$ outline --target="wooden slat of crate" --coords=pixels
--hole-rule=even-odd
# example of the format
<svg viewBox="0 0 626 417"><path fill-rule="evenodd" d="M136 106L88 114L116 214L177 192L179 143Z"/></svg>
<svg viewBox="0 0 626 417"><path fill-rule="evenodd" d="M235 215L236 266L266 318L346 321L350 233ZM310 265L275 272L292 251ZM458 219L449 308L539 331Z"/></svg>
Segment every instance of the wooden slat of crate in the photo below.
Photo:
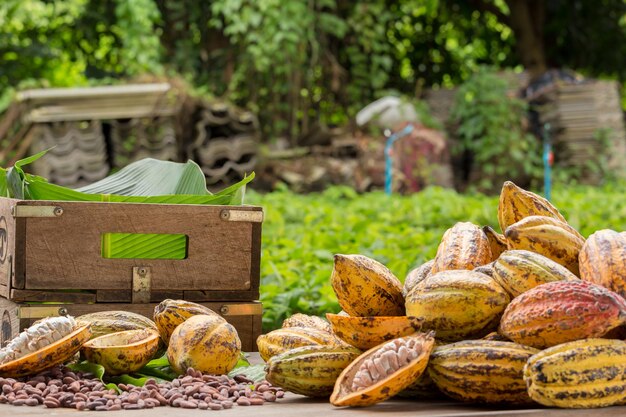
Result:
<svg viewBox="0 0 626 417"><path fill-rule="evenodd" d="M190 289L238 291L249 294L244 298L251 300L258 298L258 267L255 263L260 259L260 223L225 221L220 218L221 210L252 211L262 211L259 207L235 207L188 205L160 205L119 203L53 202L63 209L63 215L52 218L27 218L23 244L25 248L25 271L15 271L27 277L25 286L20 287L20 280L13 279L13 288L46 290L63 289L78 287L83 290L98 289L132 290L132 268L140 266L152 268L152 290L186 290ZM118 259L104 259L101 255L101 237L102 233L183 233L189 237L188 257L182 260ZM17 205L46 206L52 203L43 201L19 201Z"/></svg>
<svg viewBox="0 0 626 417"><path fill-rule="evenodd" d="M54 316L62 312L74 316L103 311L123 310L137 313L152 318L156 303L136 304L60 304L56 305L44 304L39 305L13 302L0 297L0 316L2 320L0 328L0 345L14 337L24 328L28 326L38 319L48 316ZM262 309L260 302L242 303L227 303L216 302L212 303L201 303L216 312L222 314L224 318L236 328L242 343L242 351L257 351L256 339L261 333L261 316Z"/></svg>
<svg viewBox="0 0 626 417"><path fill-rule="evenodd" d="M23 256L23 251L16 253L16 240L18 243L18 248L23 240L23 235L17 233L21 226L22 220L13 218L11 211L11 205L17 204L20 200L10 199L4 199L4 204L0 203L0 285L7 287L2 291L7 292L11 282L11 275L15 272L14 265L15 259Z"/></svg>

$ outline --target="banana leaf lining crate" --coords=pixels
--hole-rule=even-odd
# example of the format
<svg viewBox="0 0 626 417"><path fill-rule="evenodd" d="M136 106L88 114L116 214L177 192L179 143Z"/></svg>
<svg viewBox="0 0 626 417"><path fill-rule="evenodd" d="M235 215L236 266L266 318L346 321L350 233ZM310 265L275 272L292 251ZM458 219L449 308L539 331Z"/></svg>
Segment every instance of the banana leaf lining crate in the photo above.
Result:
<svg viewBox="0 0 626 417"><path fill-rule="evenodd" d="M0 345L5 343L34 321L47 316L70 314L76 316L97 311L116 310L132 311L151 317L155 305L166 298L183 299L200 303L223 315L238 331L244 351L256 351L256 338L261 332L262 305L259 301L262 208L253 206L227 206L18 200L0 197ZM108 238L121 234L146 235L171 235L182 244L183 257L178 252L173 259L150 259L117 257L104 250Z"/></svg>

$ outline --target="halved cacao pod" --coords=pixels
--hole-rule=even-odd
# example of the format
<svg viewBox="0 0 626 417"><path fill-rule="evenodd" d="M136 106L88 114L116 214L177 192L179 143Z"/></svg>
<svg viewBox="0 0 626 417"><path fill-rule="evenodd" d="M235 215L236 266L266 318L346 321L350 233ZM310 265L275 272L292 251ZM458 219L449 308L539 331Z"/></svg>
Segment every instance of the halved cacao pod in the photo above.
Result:
<svg viewBox="0 0 626 417"><path fill-rule="evenodd" d="M164 343L168 346L171 335L177 326L184 322L188 318L195 315L207 315L214 316L225 321L221 316L207 307L190 301L166 299L157 305L154 310L154 321Z"/></svg>
<svg viewBox="0 0 626 417"><path fill-rule="evenodd" d="M386 267L377 261L362 255L345 255L337 254L334 259L334 266L331 277L331 283L341 308L352 316L404 316L404 298L402 294L402 283Z"/></svg>
<svg viewBox="0 0 626 417"><path fill-rule="evenodd" d="M544 216L551 217L566 223L565 219L556 208L546 199L534 193L525 190L517 186L510 181L506 181L503 185L500 196L498 210L498 221L503 232L510 226L526 217L533 216Z"/></svg>
<svg viewBox="0 0 626 417"><path fill-rule="evenodd" d="M240 358L241 348L241 343L235 328L220 317L215 315L195 315L190 317L178 326L172 334L167 352L167 356L171 367L176 373L183 374L190 368L205 373L217 375L225 374L234 368Z"/></svg>
<svg viewBox="0 0 626 417"><path fill-rule="evenodd" d="M416 285L406 298L406 307L407 315L424 318L423 329L435 330L437 338L444 341L457 341L472 337L481 337L490 331L499 318L510 300L509 296L503 288L494 280L488 276L474 271L458 270L456 271L445 271L431 275Z"/></svg>
<svg viewBox="0 0 626 417"><path fill-rule="evenodd" d="M429 275L431 271L434 259L428 261L420 266L410 271L405 278L403 289L403 296L405 296L417 283L421 281Z"/></svg>
<svg viewBox="0 0 626 417"><path fill-rule="evenodd" d="M524 377L530 397L535 401L545 406L567 408L595 408L626 404L626 342L618 340L600 339L585 339L558 345L539 352L529 359L524 369Z"/></svg>
<svg viewBox="0 0 626 417"><path fill-rule="evenodd" d="M491 260L494 261L500 256L500 254L507 250L508 245L505 237L501 234L497 233L494 229L489 226L483 226L482 229L488 239L490 246L492 256Z"/></svg>
<svg viewBox="0 0 626 417"><path fill-rule="evenodd" d="M583 280L589 281L603 286L619 294L623 297L626 297L626 234L622 233L618 233L612 230L601 230L591 234L583 246L579 256L579 261L580 275Z"/></svg>
<svg viewBox="0 0 626 417"><path fill-rule="evenodd" d="M329 322L318 316L308 315L300 313L297 313L284 320L282 324L282 328L295 327L315 328L324 331L331 333L332 332L331 327Z"/></svg>
<svg viewBox="0 0 626 417"><path fill-rule="evenodd" d="M99 364L103 366L107 374L112 375L116 375L135 372L148 363L154 356L157 351L160 340L160 336L156 329L137 329L107 334L93 339L83 345L82 351L86 359L90 362Z"/></svg>
<svg viewBox="0 0 626 417"><path fill-rule="evenodd" d="M576 281L556 281L540 285L518 296L507 307L500 321L500 333L517 343L541 349L576 340L603 336L612 329L626 323L626 300L617 294L601 286L586 281L578 280Z"/></svg>
<svg viewBox="0 0 626 417"><path fill-rule="evenodd" d="M483 340L469 340L437 347L432 353L428 367L428 373L434 382L441 391L450 397L461 401L487 403L512 403L517 404L530 403L523 377L523 369L528 359L540 351L529 347L510 342L506 342Z"/></svg>
<svg viewBox="0 0 626 417"><path fill-rule="evenodd" d="M267 381L288 391L311 397L328 397L332 392L336 381L341 372L361 354L361 350L351 347L343 347L314 345L315 346L304 346L292 349L270 358L266 365Z"/></svg>
<svg viewBox="0 0 626 417"><path fill-rule="evenodd" d="M65 363L75 355L80 349L82 345L90 339L91 333L89 325L84 325L77 328L65 337L34 352L22 357L0 365L0 376L14 378L32 375L54 366Z"/></svg>
<svg viewBox="0 0 626 417"><path fill-rule="evenodd" d="M419 331L422 326L423 319L418 317L396 316L348 317L327 313L326 316L330 322L334 334L339 338L350 345L362 350L366 350L381 344L386 341L401 337L410 335Z"/></svg>
<svg viewBox="0 0 626 417"><path fill-rule="evenodd" d="M129 330L142 329L152 329L158 331L155 322L143 315L127 311L101 311L76 317L77 323L81 325L89 324L92 332L92 339L107 334Z"/></svg>
<svg viewBox="0 0 626 417"><path fill-rule="evenodd" d="M434 333L421 333L392 340L371 349L362 354L345 369L337 379L330 401L334 406L369 406L385 400L395 395L405 389L417 380L423 373L427 366L430 354L434 347Z"/></svg>
<svg viewBox="0 0 626 417"><path fill-rule="evenodd" d="M564 280L578 280L577 276L563 266L537 253L525 250L511 250L503 253L494 264L494 272L493 277L509 294L513 298L539 285L549 282Z"/></svg>
<svg viewBox="0 0 626 417"><path fill-rule="evenodd" d="M257 344L261 358L266 362L272 357L297 347L314 345L335 346L339 344L336 336L328 332L320 330L316 328L304 327L289 327L274 330L257 338Z"/></svg>
<svg viewBox="0 0 626 417"><path fill-rule="evenodd" d="M579 253L584 243L584 238L573 228L566 223L550 217L542 216L529 216L508 227L505 232L509 249L518 249L527 250L538 253L564 266L577 276L579 276L579 263L578 259Z"/></svg>
<svg viewBox="0 0 626 417"><path fill-rule="evenodd" d="M471 270L478 266L486 264L492 261L491 249L489 240L481 228L469 222L459 222L445 232L439 245L430 274L433 275L439 272L447 270Z"/></svg>

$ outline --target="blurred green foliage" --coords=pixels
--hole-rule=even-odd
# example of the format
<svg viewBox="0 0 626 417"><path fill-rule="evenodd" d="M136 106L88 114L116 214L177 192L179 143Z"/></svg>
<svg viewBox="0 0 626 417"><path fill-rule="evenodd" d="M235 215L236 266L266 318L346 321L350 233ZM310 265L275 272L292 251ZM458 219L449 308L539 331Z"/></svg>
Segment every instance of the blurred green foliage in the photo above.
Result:
<svg viewBox="0 0 626 417"><path fill-rule="evenodd" d="M498 231L497 214L498 197L488 197L481 194L462 195L450 190L428 188L422 192L408 196L392 195L376 192L360 195L349 188L335 187L318 194L300 195L284 190L267 194L249 193L246 203L263 205L266 216L263 228L263 243L261 267L261 295L264 306L264 330L280 327L283 319L296 312L320 315L340 310L330 284L334 253L358 253L374 258L388 266L393 273L403 281L409 270L434 257L444 231L459 221L470 221L479 225L489 225ZM601 187L573 186L563 187L555 185L553 202L561 211L571 225L576 228L586 237L597 230L607 228L621 231L626 230L626 200L623 194L624 183L612 183Z"/></svg>

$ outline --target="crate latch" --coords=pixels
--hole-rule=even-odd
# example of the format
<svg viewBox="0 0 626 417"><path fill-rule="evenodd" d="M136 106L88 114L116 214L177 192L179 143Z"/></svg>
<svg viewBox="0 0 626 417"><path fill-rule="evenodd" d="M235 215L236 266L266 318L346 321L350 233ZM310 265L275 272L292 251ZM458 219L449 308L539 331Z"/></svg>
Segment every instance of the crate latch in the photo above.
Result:
<svg viewBox="0 0 626 417"><path fill-rule="evenodd" d="M11 213L14 218L35 218L58 217L63 214L63 208L59 206L34 206L20 205L16 205L11 207Z"/></svg>
<svg viewBox="0 0 626 417"><path fill-rule="evenodd" d="M220 214L220 218L225 221L243 222L262 223L264 218L264 212L262 211L236 210L237 209L223 209Z"/></svg>
<svg viewBox="0 0 626 417"><path fill-rule="evenodd" d="M258 303L254 303L250 304L226 304L222 305L219 309L220 314L224 316L230 316L253 315L258 315L262 314L262 304Z"/></svg>
<svg viewBox="0 0 626 417"><path fill-rule="evenodd" d="M151 271L150 267L133 267L132 292L132 303L150 303L151 278Z"/></svg>

